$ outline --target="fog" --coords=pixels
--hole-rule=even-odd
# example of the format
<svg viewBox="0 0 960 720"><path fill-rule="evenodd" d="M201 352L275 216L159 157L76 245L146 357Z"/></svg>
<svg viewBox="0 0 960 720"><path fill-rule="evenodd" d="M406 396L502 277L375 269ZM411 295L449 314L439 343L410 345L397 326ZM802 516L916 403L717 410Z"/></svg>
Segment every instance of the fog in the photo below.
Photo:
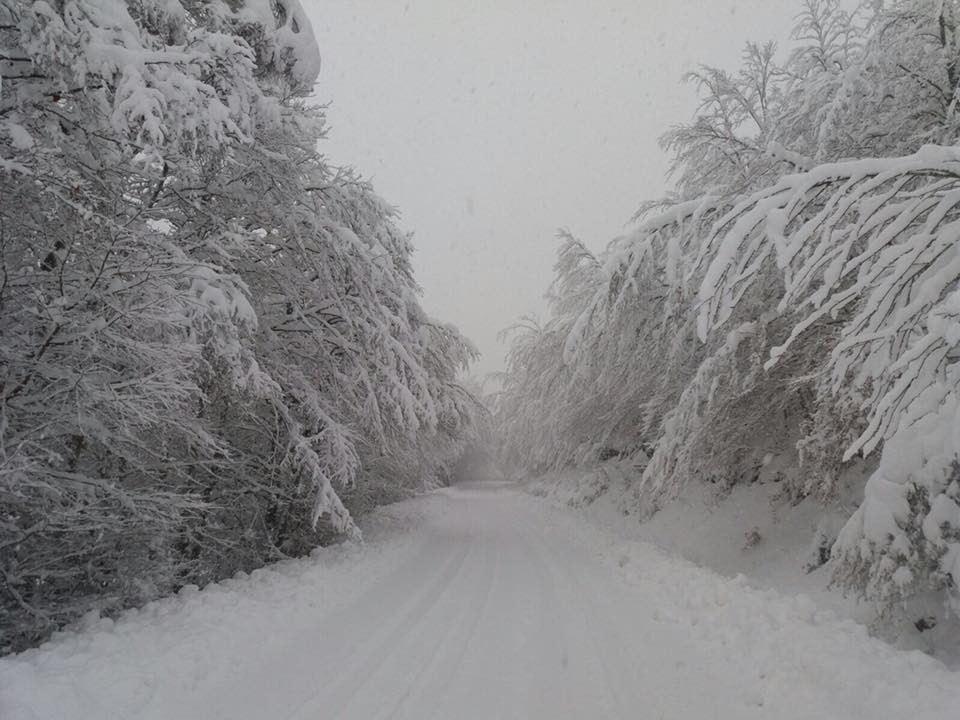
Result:
<svg viewBox="0 0 960 720"><path fill-rule="evenodd" d="M561 1L510 1L412 0L404 4L379 0L305 0L324 59L316 99L329 103L330 133L323 150L335 163L355 165L402 214L401 226L415 233L415 268L428 312L459 327L483 352L473 371L479 375L502 368L505 349L496 335L523 314L547 314L543 295L551 277L558 228L567 228L597 251L623 230L642 200L659 197L667 188L667 159L656 140L670 125L689 120L696 106L695 88L680 83L681 76L703 62L735 69L745 41L774 39L784 46L799 3L794 0Z"/></svg>

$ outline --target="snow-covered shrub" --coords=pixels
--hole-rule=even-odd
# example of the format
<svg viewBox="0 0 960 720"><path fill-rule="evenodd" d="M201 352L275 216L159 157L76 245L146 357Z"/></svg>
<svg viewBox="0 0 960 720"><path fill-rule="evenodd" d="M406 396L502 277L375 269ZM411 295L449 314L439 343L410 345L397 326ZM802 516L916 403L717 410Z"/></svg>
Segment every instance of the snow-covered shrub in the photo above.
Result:
<svg viewBox="0 0 960 720"><path fill-rule="evenodd" d="M839 561L837 580L862 590L888 607L914 595L929 590L945 590L955 611L960 612L960 467L960 444L957 429L960 425L957 397L955 391L938 409L915 419L885 444L879 467L867 482L864 501L841 531L832 553Z"/></svg>

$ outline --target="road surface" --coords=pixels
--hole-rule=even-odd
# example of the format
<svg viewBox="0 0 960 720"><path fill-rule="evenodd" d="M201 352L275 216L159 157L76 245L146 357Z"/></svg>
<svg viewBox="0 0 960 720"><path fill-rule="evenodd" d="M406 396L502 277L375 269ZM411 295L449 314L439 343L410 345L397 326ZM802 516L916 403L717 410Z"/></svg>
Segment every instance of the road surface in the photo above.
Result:
<svg viewBox="0 0 960 720"><path fill-rule="evenodd" d="M161 718L165 720L342 720L688 718L956 718L960 702L959 677L920 653L900 653L867 636L862 628L817 610L810 601L761 592L666 556L648 545L621 542L503 483L463 486L384 511L389 520L367 547L332 559L326 555L155 604L116 623L96 621L88 629L13 660L0 661L0 716L14 720L44 718Z"/></svg>
<svg viewBox="0 0 960 720"><path fill-rule="evenodd" d="M417 549L357 601L324 619L294 647L285 647L267 664L280 681L266 692L253 676L240 694L223 687L231 718L334 718L346 720L453 718L561 718L709 717L719 699L736 704L736 689L697 658L695 632L678 634L667 626L644 621L641 602L600 558L539 518L534 522L528 505L518 503L516 495L493 484L450 490L446 512L427 517ZM668 662L660 650L669 644L676 659Z"/></svg>

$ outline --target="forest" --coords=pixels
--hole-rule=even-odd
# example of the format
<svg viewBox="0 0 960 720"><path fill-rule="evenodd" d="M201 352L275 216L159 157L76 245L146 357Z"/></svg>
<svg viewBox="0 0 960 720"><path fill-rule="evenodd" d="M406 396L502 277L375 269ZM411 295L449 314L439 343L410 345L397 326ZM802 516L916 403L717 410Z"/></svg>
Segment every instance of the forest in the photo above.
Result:
<svg viewBox="0 0 960 720"><path fill-rule="evenodd" d="M631 508L649 517L690 483L708 483L727 489L773 475L786 499L817 498L826 512L842 508L847 495L857 496L840 531L825 539L820 563L832 562L834 585L874 602L882 616L921 596L960 610L960 149L960 94L960 9L955 3L920 0L863 4L854 12L834 0L808 0L799 7L792 48L781 61L774 43L749 43L735 72L705 65L684 78L698 94L699 106L693 121L672 127L660 140L673 159L671 193L640 205L635 227L596 254L574 236L562 233L547 321L527 317L516 326L496 410L503 461L517 473L537 475L617 457L635 464Z"/></svg>
<svg viewBox="0 0 960 720"><path fill-rule="evenodd" d="M354 514L445 482L459 454L481 430L487 413L457 380L475 352L456 329L424 313L410 265L411 241L395 222L395 211L354 171L329 165L317 147L325 132L323 108L309 101L321 59L302 8L294 2L67 0L49 3L0 0L0 170L0 632L4 651L23 649L89 612L112 614L194 584L200 586L284 557L299 555L335 536L357 534Z"/></svg>

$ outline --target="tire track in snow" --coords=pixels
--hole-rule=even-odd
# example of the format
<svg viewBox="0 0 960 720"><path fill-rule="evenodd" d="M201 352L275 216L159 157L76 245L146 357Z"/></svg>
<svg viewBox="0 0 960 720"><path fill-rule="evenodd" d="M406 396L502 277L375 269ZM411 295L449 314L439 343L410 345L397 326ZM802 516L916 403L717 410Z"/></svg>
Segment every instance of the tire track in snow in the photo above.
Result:
<svg viewBox="0 0 960 720"><path fill-rule="evenodd" d="M288 716L289 720L315 720L319 718L348 718L353 703L364 699L363 689L375 682L375 674L393 658L403 646L405 639L416 634L431 618L431 610L450 592L456 580L469 567L468 558L476 549L477 530L474 524L468 531L458 530L452 534L457 542L444 542L444 529L450 530L445 522L430 533L432 546L451 556L439 572L435 569L438 564L422 557L416 569L428 579L424 590L415 594L413 598L405 604L404 609L388 627L377 632L359 647L339 669L340 679L328 689L323 689L304 700L296 710ZM447 632L451 625L440 625ZM389 593L397 592L392 588Z"/></svg>
<svg viewBox="0 0 960 720"><path fill-rule="evenodd" d="M479 589L467 593L472 602L464 604L464 610L456 622L451 623L450 630L459 632L447 632L431 646L430 660L423 663L410 679L409 685L385 717L389 720L402 717L401 713L410 703L411 699L421 699L425 691L431 687L441 689L453 682L462 663L467 650L487 607L493 588L493 579L502 555L499 543L489 540L486 525L480 535L482 539L483 556L480 569L474 574L475 584ZM422 679L440 671L442 666L445 670L439 677L435 675L432 683L428 686L422 683ZM453 638L445 652L439 652L445 641L450 639L451 634Z"/></svg>
<svg viewBox="0 0 960 720"><path fill-rule="evenodd" d="M568 624L572 627L582 627L586 629L586 635L594 652L588 656L593 660L593 664L601 669L603 681L608 691L607 697L612 701L612 710L617 718L628 718L631 708L635 710L643 705L635 701L629 706L624 698L624 689L631 685L623 676L622 669L629 666L618 646L621 639L601 630L601 624L597 622L594 609L595 602L587 597L580 581L572 570L568 554L566 563L560 563L556 557L556 548L548 543L542 534L527 530L527 542L534 547L560 588L558 599L580 621ZM616 672L606 656L616 650L621 672ZM583 569L585 564L577 564L577 569ZM604 636L602 643L600 638L601 632ZM576 549L567 547L568 551Z"/></svg>

